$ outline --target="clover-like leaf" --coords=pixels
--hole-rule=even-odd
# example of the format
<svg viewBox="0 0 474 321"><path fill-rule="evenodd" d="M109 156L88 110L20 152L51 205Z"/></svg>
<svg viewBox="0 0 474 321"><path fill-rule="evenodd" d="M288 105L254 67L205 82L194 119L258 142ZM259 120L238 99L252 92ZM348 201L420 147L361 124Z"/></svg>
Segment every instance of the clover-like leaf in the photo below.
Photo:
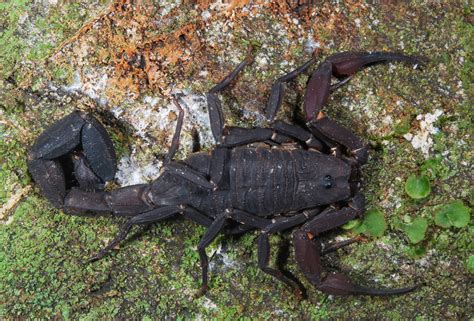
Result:
<svg viewBox="0 0 474 321"><path fill-rule="evenodd" d="M418 176L416 175L410 175L407 180L405 184L405 190L406 192L411 198L416 199L421 199L426 197L430 194L431 190L431 187L429 181L427 177L423 175Z"/></svg>
<svg viewBox="0 0 474 321"><path fill-rule="evenodd" d="M408 224L404 224L402 225L402 229L405 233L409 239L411 243L415 244L421 241L425 238L426 231L428 226L428 223L426 219L422 218L416 218L412 223Z"/></svg>
<svg viewBox="0 0 474 321"><path fill-rule="evenodd" d="M460 228L465 226L469 223L470 219L470 208L464 205L463 201L457 200L443 206L435 215L435 223L442 227L448 228L454 226Z"/></svg>
<svg viewBox="0 0 474 321"><path fill-rule="evenodd" d="M382 236L387 228L387 224L384 216L382 212L378 209L372 209L367 211L365 215L363 223L361 225L362 229L361 230L364 234L375 237L379 237Z"/></svg>

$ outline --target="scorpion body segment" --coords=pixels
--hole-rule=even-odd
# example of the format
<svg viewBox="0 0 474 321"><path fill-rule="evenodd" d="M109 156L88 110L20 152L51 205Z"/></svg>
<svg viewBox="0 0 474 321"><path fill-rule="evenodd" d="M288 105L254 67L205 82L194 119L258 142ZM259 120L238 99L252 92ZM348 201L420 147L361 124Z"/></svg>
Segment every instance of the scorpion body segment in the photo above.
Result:
<svg viewBox="0 0 474 321"><path fill-rule="evenodd" d="M279 270L269 266L270 247L269 235L296 227L293 239L298 266L310 283L325 293L340 295L392 295L412 291L415 287L395 289L375 289L359 286L342 273L326 273L320 256L357 241L358 238L333 244L322 251L320 235L364 214L364 196L359 192L360 168L368 159L368 145L350 131L324 115L321 110L328 100L329 94L349 81L354 73L367 66L388 61L402 61L415 64L421 63L417 58L393 53L353 53L349 52L330 56L315 69L308 82L304 102L304 108L307 120L306 126L301 127L273 119L281 105L286 83L305 71L314 63L314 58L273 83L266 110L267 118L273 121L269 128L250 128L226 127L218 94L230 84L251 60L250 55L207 94L209 116L216 147L209 153L197 152L180 161L172 160L178 148L184 113L178 101L174 100L179 112L176 130L171 147L164 161L162 174L152 183L124 187L110 191L104 191L104 184L115 176L116 163L113 145L104 127L90 114L74 112L47 128L30 149L28 163L31 175L50 202L71 214L107 213L129 217L117 236L91 260L99 259L126 237L133 225L154 223L180 214L206 227L206 232L197 246L202 268L202 285L200 293L204 293L208 286L208 260L206 248L220 232L235 234L257 229L261 232L258 241L258 265L263 271L289 286L298 297L302 294L300 286ZM339 79L339 83L331 84L332 77Z"/></svg>

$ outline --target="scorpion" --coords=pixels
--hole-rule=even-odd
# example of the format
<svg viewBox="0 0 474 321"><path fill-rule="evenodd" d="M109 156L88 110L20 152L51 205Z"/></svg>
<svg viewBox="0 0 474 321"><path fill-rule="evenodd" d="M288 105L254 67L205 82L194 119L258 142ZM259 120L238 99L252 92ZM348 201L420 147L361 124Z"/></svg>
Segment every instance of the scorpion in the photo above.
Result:
<svg viewBox="0 0 474 321"><path fill-rule="evenodd" d="M173 96L173 101L179 111L176 128L159 177L151 183L123 187L110 191L104 191L105 183L113 179L117 168L113 144L103 125L89 113L76 111L55 122L40 135L28 152L28 166L30 174L50 203L69 214L80 215L94 215L109 214L128 217L116 237L89 261L98 260L125 238L133 226L150 224L176 216L183 216L207 228L197 247L202 273L200 296L208 290L208 259L206 249L219 233L240 234L258 229L258 265L261 270L287 285L299 297L304 289L297 279L289 277L279 269L271 267L269 235L297 227L293 234L293 243L297 265L308 282L324 293L335 295L393 295L406 293L416 289L418 285L401 288L373 288L359 285L343 273L325 271L321 261L321 256L357 241L357 238L332 243L323 249L321 239L323 234L363 215L365 208L364 195L360 192L361 166L367 162L369 146L353 133L325 115L321 110L331 93L349 81L355 73L371 65L395 61L417 65L421 63L420 58L389 52L344 52L329 56L313 71L307 83L303 105L306 122L304 126L273 119L282 104L286 84L304 72L317 61L314 57L294 70L276 80L272 86L265 111L270 127L243 128L226 126L218 94L231 84L242 69L253 61L250 49L244 60L229 74L206 94L211 129L216 145L210 152L197 152L180 161L172 159L178 149L184 113L178 99Z"/></svg>

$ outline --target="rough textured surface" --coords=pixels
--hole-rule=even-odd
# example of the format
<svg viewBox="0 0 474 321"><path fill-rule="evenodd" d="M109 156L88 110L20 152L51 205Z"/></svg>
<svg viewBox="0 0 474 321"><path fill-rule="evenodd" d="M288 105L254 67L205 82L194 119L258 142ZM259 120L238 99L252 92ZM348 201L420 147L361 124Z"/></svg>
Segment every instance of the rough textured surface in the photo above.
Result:
<svg viewBox="0 0 474 321"><path fill-rule="evenodd" d="M189 317L202 318L267 317L423 319L428 318L467 319L473 315L472 277L466 265L472 253L472 226L446 229L434 225L434 214L444 204L457 199L472 207L472 105L472 10L467 1L450 1L448 6L432 0L396 6L390 1L377 1L377 6L356 0L304 6L261 2L231 1L228 5L206 0L195 6L181 1L138 2L87 0L73 2L12 0L0 3L0 160L0 317L5 318L165 318ZM186 115L179 158L185 157L195 148L198 137L201 149L212 146L204 94L243 58L249 43L255 47L255 61L224 96L226 120L229 125L264 125L263 108L273 80L307 60L313 52L321 59L333 53L348 50L388 50L429 57L430 63L421 72L396 63L367 69L333 95L325 111L372 144L369 162L364 169L364 189L370 207L382 210L389 227L383 236L329 255L325 263L332 270L344 270L361 283L382 286L402 286L426 282L420 290L405 296L386 298L326 296L312 289L295 267L289 233L271 238L272 246L284 245L278 257L308 286L308 299L299 303L286 288L258 270L256 263L256 233L237 238L220 238L211 245L211 289L205 297L194 299L200 273L196 245L204 230L189 221L172 221L153 226L129 238L119 249L100 261L89 265L85 262L115 235L122 220L106 217L89 218L69 216L52 208L38 192L26 170L26 149L47 125L76 109L93 112L108 127L120 160L116 186L147 181L157 176L175 126L176 112L168 97L173 91L184 94ZM429 177L433 192L422 201L413 201L404 193L404 182L409 175L421 172ZM289 85L280 119L290 117L292 107L300 107L307 76ZM423 241L413 245L399 227L419 217L427 219L428 227ZM358 232L353 229L341 233L343 239Z"/></svg>

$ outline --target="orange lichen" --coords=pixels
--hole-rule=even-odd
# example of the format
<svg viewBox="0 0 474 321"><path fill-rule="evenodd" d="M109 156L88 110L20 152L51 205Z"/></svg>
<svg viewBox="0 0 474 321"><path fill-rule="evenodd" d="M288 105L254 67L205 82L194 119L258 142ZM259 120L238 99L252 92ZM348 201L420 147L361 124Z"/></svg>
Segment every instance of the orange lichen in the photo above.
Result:
<svg viewBox="0 0 474 321"><path fill-rule="evenodd" d="M72 52L63 53L71 59L85 58L94 64L112 66L108 75L106 94L111 103L118 103L127 96L136 97L144 91L164 92L169 90L175 78L185 76L196 70L196 65L205 65L212 68L214 62L209 60L212 54L219 55L226 48L220 48L218 44L203 43L201 37L208 25L223 15L233 24L231 28L247 24L252 20L255 28L255 14L262 12L272 13L286 27L288 39L294 40L294 44L290 44L290 49L300 45L299 41L305 30L313 30L313 40L324 43L324 39L336 39L336 35L343 35L340 40L344 42L352 34L346 31L354 27L346 20L344 13L331 10L330 4L322 4L317 9L318 19L304 8L315 4L301 5L297 2L257 2L258 6L254 5L242 10L250 2L246 0L235 0L228 2L225 10L211 16L206 20L202 20L201 13L205 10L213 10L210 1L188 1L162 15L164 8L158 7L148 0L139 1L117 0L102 14L88 23L70 39L59 47L54 60L65 61L59 54L71 43L76 43ZM364 10L359 0L348 1L349 10ZM188 14L184 23L180 21L184 5ZM80 52L85 42L90 49L84 55ZM212 77L223 76L218 72L213 72ZM261 29L268 28L262 19Z"/></svg>

